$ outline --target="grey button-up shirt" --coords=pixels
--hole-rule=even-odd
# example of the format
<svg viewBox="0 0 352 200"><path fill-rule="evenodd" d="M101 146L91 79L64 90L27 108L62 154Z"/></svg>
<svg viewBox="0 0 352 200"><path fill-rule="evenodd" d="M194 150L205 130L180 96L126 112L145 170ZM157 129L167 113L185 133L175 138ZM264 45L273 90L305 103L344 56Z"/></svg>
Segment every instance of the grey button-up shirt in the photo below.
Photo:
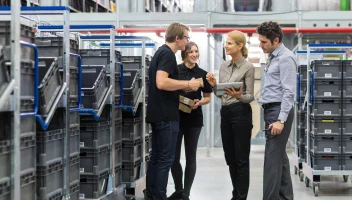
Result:
<svg viewBox="0 0 352 200"><path fill-rule="evenodd" d="M239 102L248 103L250 103L254 98L254 69L253 64L249 62L244 58L241 59L233 64L231 60L223 63L220 68L219 75L219 83L234 82L243 82L244 84L242 90L242 95L240 99L236 99L236 98L229 95L225 95L221 96L221 99L222 105L228 105Z"/></svg>
<svg viewBox="0 0 352 200"><path fill-rule="evenodd" d="M278 48L274 50L270 56L271 58L268 63L265 67L264 72L264 85L263 85L261 97L258 102L262 104L277 102L281 102L281 108L278 120L282 120L286 121L289 113L292 108L294 104L295 99L297 71L297 62L293 53L282 44Z"/></svg>

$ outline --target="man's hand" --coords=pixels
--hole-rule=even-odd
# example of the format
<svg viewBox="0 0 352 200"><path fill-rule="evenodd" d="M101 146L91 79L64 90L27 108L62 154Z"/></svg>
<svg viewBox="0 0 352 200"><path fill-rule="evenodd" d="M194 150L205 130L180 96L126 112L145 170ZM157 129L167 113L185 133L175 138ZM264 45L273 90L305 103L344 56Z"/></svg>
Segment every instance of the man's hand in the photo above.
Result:
<svg viewBox="0 0 352 200"><path fill-rule="evenodd" d="M192 108L193 110L198 108L200 104L200 100L198 99L194 99L195 103L193 107Z"/></svg>
<svg viewBox="0 0 352 200"><path fill-rule="evenodd" d="M214 74L210 73L209 72L206 76L206 79L212 87L215 87L216 85L216 80L214 76Z"/></svg>
<svg viewBox="0 0 352 200"><path fill-rule="evenodd" d="M273 135L277 135L281 134L282 131L284 127L284 124L283 124L278 121L275 122L269 125L268 129L270 130L271 128L271 134Z"/></svg>
<svg viewBox="0 0 352 200"><path fill-rule="evenodd" d="M197 91L199 88L200 86L201 88L201 83L194 78L192 78L188 83L188 85L189 89L193 91Z"/></svg>
<svg viewBox="0 0 352 200"><path fill-rule="evenodd" d="M242 85L237 92L233 87L229 88L226 88L224 94L226 94L236 98L236 99L240 99L242 95Z"/></svg>

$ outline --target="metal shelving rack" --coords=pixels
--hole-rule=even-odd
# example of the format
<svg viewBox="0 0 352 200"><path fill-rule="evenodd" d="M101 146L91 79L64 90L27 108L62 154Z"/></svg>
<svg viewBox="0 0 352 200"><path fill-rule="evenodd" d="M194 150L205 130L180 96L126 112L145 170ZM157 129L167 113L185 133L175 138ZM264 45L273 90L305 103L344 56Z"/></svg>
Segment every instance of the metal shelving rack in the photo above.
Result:
<svg viewBox="0 0 352 200"><path fill-rule="evenodd" d="M151 39L146 37L136 36L115 36L115 41L114 46L120 48L142 48L142 83L141 92L137 98L136 105L132 106L123 105L123 63L119 63L121 66L121 88L120 103L115 102L115 108L120 108L124 110L129 110L135 115L137 110L139 106L142 106L142 137L144 141L146 134L145 132L146 128L146 123L145 119L146 113L146 101L145 103L146 95L146 91L145 78L146 76L145 71L146 64L145 60L146 56L145 49L148 48L155 48L155 43L146 43L146 41ZM141 145L142 152L141 156L142 161L140 170L139 179L133 182L126 184L126 198L134 198L136 194L140 194L145 192L146 184L146 179L145 158L146 154L145 149L145 140ZM80 45L82 46L84 41L106 41L109 39L108 36L102 35L95 35L93 36L80 36ZM112 43L110 39L110 43L101 43L100 46L103 47L111 47L113 43ZM131 42L141 42L139 43L125 43L126 41Z"/></svg>
<svg viewBox="0 0 352 200"><path fill-rule="evenodd" d="M300 82L302 73L301 75L298 71L297 76L297 84L295 108L294 128L295 127L293 134L295 134L294 151L292 154L292 163L294 167L294 173L300 177L300 181L304 181L304 175L302 169L302 165L305 161L305 158L300 156L304 153L299 151L299 143L301 138L300 137L299 128L301 128L297 122L298 122L298 113L299 113L304 110L306 103L307 105L308 97L306 93L305 98L302 104L300 104L301 102L301 87ZM347 53L344 51L310 51L310 54L317 55L326 55L324 54L333 55L344 55ZM303 56L307 57L307 50L297 50L296 52L297 60L299 64L304 62L305 61L300 62L300 57ZM307 128L304 133L307 134Z"/></svg>
<svg viewBox="0 0 352 200"><path fill-rule="evenodd" d="M342 177L350 176L352 180L352 170L333 170L329 171L325 170L315 170L311 167L310 148L310 120L312 101L313 95L311 99L309 96L312 92L311 90L312 82L311 84L312 79L311 75L313 71L311 67L310 62L311 49L320 49L343 48L351 48L352 45L348 44L308 44L307 47L307 90L306 94L307 106L307 122L306 127L307 125L306 146L306 161L302 163L302 171L305 176L304 180L307 187L309 186L310 182L312 182L313 190L315 196L318 196L320 183L320 176L344 176ZM345 54L343 58L345 61Z"/></svg>

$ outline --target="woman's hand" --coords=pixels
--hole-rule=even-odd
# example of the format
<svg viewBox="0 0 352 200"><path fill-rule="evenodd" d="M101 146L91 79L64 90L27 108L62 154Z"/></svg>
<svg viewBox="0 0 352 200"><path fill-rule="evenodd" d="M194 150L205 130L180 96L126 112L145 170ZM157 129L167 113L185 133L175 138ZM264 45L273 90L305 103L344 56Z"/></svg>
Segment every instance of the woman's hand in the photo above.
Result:
<svg viewBox="0 0 352 200"><path fill-rule="evenodd" d="M236 98L236 99L240 99L242 95L242 85L237 92L233 87L229 88L226 88L224 94L226 94Z"/></svg>
<svg viewBox="0 0 352 200"><path fill-rule="evenodd" d="M206 78L206 79L212 87L215 87L216 85L216 78L215 78L213 73L207 73Z"/></svg>
<svg viewBox="0 0 352 200"><path fill-rule="evenodd" d="M200 104L200 100L198 99L194 99L195 104L194 105L192 108L193 110L198 108Z"/></svg>

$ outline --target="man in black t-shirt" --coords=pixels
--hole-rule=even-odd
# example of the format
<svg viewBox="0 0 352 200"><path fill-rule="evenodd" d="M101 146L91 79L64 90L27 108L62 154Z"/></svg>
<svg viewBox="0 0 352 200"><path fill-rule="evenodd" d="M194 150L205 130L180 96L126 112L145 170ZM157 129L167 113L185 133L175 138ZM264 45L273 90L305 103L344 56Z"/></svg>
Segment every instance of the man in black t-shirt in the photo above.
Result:
<svg viewBox="0 0 352 200"><path fill-rule="evenodd" d="M175 150L179 128L179 90L188 90L197 91L201 83L194 79L187 81L181 81L177 80L179 75L175 54L178 50L184 50L186 45L189 40L189 28L182 24L175 22L170 25L167 29L165 37L166 43L157 50L153 57L149 70L149 80L150 78L146 121L152 125L152 151L149 163L146 180L147 200L167 200L166 190L170 168L173 163L175 155Z"/></svg>

